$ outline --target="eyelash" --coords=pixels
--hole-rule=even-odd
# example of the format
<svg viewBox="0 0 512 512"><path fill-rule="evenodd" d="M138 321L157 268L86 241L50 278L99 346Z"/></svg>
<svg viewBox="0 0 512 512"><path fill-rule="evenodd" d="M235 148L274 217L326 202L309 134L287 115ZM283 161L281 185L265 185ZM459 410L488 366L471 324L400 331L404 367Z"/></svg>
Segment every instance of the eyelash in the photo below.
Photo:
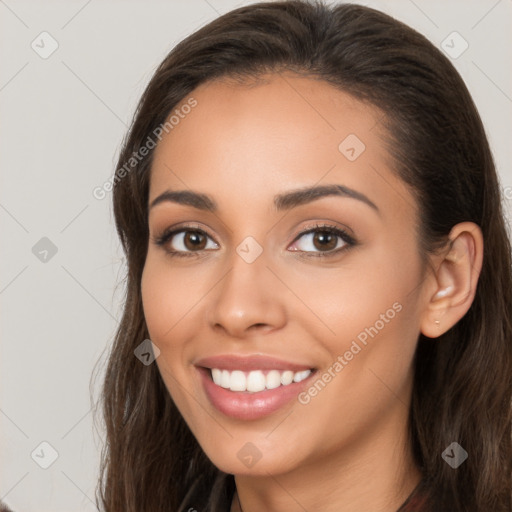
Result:
<svg viewBox="0 0 512 512"><path fill-rule="evenodd" d="M326 252L295 251L305 253L309 257L331 257L337 255L342 251L347 250L356 245L357 241L344 230L333 225L325 224L316 224L306 228L296 236L292 243L294 243L305 235L319 231L335 235L342 239L346 245L334 250ZM197 232L213 240L204 230L197 226L189 225L185 225L178 228L165 230L161 235L155 238L154 243L158 246L163 247L176 235L182 232ZM191 257L198 256L201 251L184 251L166 250L170 257Z"/></svg>

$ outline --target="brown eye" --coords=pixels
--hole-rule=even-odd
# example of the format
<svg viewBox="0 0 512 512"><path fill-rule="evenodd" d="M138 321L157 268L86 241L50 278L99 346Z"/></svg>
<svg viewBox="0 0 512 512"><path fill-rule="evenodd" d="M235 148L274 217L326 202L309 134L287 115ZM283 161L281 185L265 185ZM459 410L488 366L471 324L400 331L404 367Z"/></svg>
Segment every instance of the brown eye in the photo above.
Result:
<svg viewBox="0 0 512 512"><path fill-rule="evenodd" d="M174 255L184 255L184 256L206 250L218 249L218 244L214 242L210 236L202 230L196 229L186 229L182 228L177 230L165 233L156 240L157 245L163 246L168 253Z"/></svg>
<svg viewBox="0 0 512 512"><path fill-rule="evenodd" d="M197 231L185 231L183 239L184 246L189 250L193 251L194 250L201 250L205 248L207 239L201 232Z"/></svg>
<svg viewBox="0 0 512 512"><path fill-rule="evenodd" d="M317 226L313 229L310 229L300 234L295 240L291 248L291 250L308 254L308 256L328 256L337 254L342 250L355 245L356 241L344 231L334 226Z"/></svg>
<svg viewBox="0 0 512 512"><path fill-rule="evenodd" d="M325 251L334 249L337 245L337 240L338 236L330 232L326 231L318 231L314 233L313 239L313 243L316 248L321 251Z"/></svg>

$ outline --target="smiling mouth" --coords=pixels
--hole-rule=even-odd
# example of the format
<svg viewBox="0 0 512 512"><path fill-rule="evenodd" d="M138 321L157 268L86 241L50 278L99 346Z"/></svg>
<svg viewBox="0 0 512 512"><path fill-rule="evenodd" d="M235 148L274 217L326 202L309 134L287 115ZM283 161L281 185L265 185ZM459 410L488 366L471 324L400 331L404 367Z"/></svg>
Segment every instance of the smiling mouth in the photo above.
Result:
<svg viewBox="0 0 512 512"><path fill-rule="evenodd" d="M291 403L308 384L317 372L316 368L310 367L306 364L294 363L270 357L255 355L247 357L243 357L228 355L221 355L214 357L206 358L195 362L196 369L199 373L205 394L212 405L219 411L226 416L240 420L249 421L261 419L275 412Z"/></svg>
<svg viewBox="0 0 512 512"><path fill-rule="evenodd" d="M269 370L253 370L248 372L240 370L231 370L215 368L205 368L209 373L211 378L216 385L234 392L243 392L254 393L288 386L293 383L298 383L308 378L315 370L314 368L295 372L290 370L279 370L275 369Z"/></svg>

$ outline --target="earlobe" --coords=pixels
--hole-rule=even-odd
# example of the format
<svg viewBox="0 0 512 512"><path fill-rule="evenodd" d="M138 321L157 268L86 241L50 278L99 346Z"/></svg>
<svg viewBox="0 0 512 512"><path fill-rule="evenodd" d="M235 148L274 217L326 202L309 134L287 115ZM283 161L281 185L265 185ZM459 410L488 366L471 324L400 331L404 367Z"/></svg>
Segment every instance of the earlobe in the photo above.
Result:
<svg viewBox="0 0 512 512"><path fill-rule="evenodd" d="M474 299L483 259L483 237L480 229L475 223L465 222L453 227L450 233L448 246L437 261L433 277L435 285L435 290L428 300L421 319L421 333L431 338L437 338L452 327L467 313Z"/></svg>

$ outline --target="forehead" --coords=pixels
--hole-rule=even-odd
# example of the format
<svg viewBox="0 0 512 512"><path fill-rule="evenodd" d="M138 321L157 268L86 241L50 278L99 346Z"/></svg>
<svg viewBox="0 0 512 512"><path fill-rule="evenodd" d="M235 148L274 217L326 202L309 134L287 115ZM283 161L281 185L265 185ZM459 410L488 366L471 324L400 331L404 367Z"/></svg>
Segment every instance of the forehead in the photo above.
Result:
<svg viewBox="0 0 512 512"><path fill-rule="evenodd" d="M228 79L223 79L201 85L182 101L181 106L192 98L198 103L162 138L155 151L151 178L150 199L167 189L192 189L214 195L225 196L236 189L238 195L230 194L229 198L232 203L238 202L240 207L247 207L247 199L251 198L251 204L268 201L268 196L288 188L311 186L317 184L337 183L359 189L368 195L382 196L385 188L393 196L408 194L403 183L394 174L388 165L389 157L382 140L382 112L323 81L299 76L292 73L280 73L268 75L243 83Z"/></svg>

